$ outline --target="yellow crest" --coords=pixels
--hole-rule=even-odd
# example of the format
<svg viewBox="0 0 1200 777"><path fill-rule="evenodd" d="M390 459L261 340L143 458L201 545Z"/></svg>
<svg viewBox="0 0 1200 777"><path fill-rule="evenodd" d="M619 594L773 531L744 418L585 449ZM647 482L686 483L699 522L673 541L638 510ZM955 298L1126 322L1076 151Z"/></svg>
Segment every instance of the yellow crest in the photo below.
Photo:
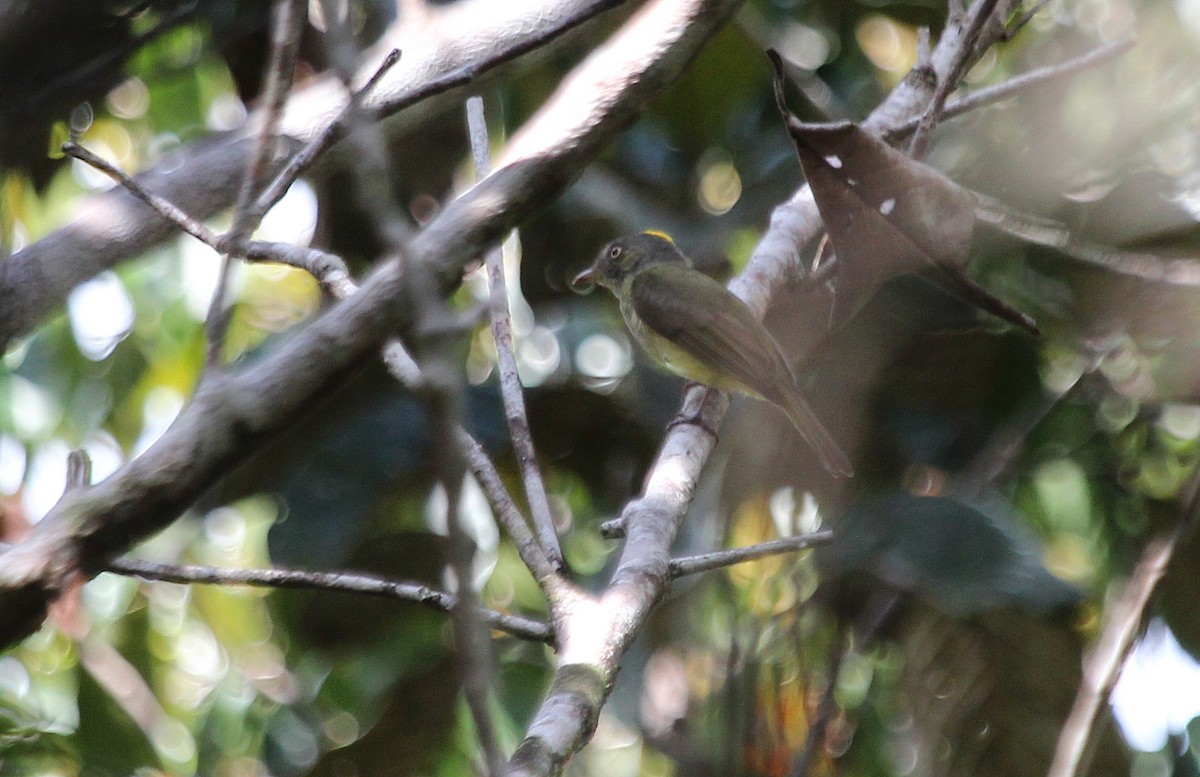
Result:
<svg viewBox="0 0 1200 777"><path fill-rule="evenodd" d="M642 234L648 235L660 238L674 246L674 242L671 236L662 231L656 230L645 230Z"/></svg>

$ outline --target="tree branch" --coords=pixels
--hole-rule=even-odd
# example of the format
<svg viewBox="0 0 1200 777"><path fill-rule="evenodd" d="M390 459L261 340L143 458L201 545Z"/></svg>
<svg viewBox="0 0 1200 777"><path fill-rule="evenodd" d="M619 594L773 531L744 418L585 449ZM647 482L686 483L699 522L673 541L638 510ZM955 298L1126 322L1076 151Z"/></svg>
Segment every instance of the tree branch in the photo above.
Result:
<svg viewBox="0 0 1200 777"><path fill-rule="evenodd" d="M274 6L270 56L265 79L265 105L259 130L255 137L254 149L243 176L234 209L234 223L227 237L232 246L240 246L258 225L261 218L250 212L250 207L279 145L278 133L284 106L293 82L301 32L306 18L305 5L299 0L277 0ZM230 313L226 304L236 256L231 251L222 257L216 285L205 320L206 346L205 366L209 369L220 366Z"/></svg>
<svg viewBox="0 0 1200 777"><path fill-rule="evenodd" d="M457 597L420 583L390 579L357 572L322 572L281 568L263 569L223 569L209 566L168 564L129 558L118 558L108 564L105 570L117 574L151 580L182 584L241 585L267 588L319 590L373 595L419 604L447 614L457 604ZM489 609L481 609L478 616L491 627L523 639L549 643L553 635L546 623Z"/></svg>
<svg viewBox="0 0 1200 777"><path fill-rule="evenodd" d="M518 57L546 46L601 13L621 4L622 0L527 0L501 4L488 0L469 0L429 12L429 24L416 29L406 15L387 30L366 60L377 64L399 46L406 51L402 63L391 69L373 91L367 109L391 116L384 127L391 138L399 138L430 115L459 102L462 85L477 82ZM172 236L171 227L121 190L113 190L84 200L73 222L0 262L0 353L63 305L72 287ZM206 219L232 205L252 147L253 118L242 129L197 142L173 159L171 166L140 173L138 180L147 189L172 202L197 219ZM337 80L329 77L294 92L285 111L282 128L284 150L291 155L320 134L339 114L346 99ZM401 110L420 104L420 110Z"/></svg>
<svg viewBox="0 0 1200 777"><path fill-rule="evenodd" d="M1074 777L1087 769L1085 762L1099 710L1106 703L1142 629L1146 608L1182 537L1194 527L1200 515L1200 470L1196 470L1185 489L1177 524L1152 536L1146 544L1133 571L1119 596L1106 610L1106 622L1094 646L1084 660L1083 677L1073 705L1059 735L1048 777Z"/></svg>
<svg viewBox="0 0 1200 777"><path fill-rule="evenodd" d="M47 602L76 568L92 574L120 552L172 521L224 472L247 456L370 358L389 336L414 325L411 296L422 288L452 289L466 264L563 188L679 73L736 4L734 0L693 0L676 5L661 2L651 7L666 24L618 49L600 48L513 140L513 152L495 172L449 205L413 240L405 258L385 261L353 297L322 314L277 351L241 371L217 375L203 384L166 433L146 451L99 485L71 494L35 527L26 541L0 556L0 643L10 644L40 622ZM559 104L568 99L582 102L562 111Z"/></svg>
<svg viewBox="0 0 1200 777"><path fill-rule="evenodd" d="M710 571L771 556L803 550L832 541L834 534L830 531L824 530L808 534L782 538L743 547L672 559L668 565L669 574L673 578Z"/></svg>
<svg viewBox="0 0 1200 777"><path fill-rule="evenodd" d="M597 597L569 597L554 615L560 646L560 666L551 689L529 727L528 736L513 758L512 775L552 774L588 738L613 680L617 662L670 582L668 551L694 494L697 479L715 443L705 428L717 429L728 406L728 397L719 391L697 387L689 390L680 415L698 418L700 423L672 426L650 470L641 497L629 503L622 514L627 538L610 586ZM729 287L761 318L774 293L801 270L798 247L817 237L822 225L810 190L805 186L772 213L770 226L742 274L731 281ZM924 111L933 92L933 83L918 73L902 82L863 124L877 135ZM950 24L932 55L929 67L937 76L948 73L963 47L975 48L962 26ZM617 59L621 52L600 50L592 56ZM1006 9L1015 5L1016 0L1005 0L1000 4ZM522 147L515 139L509 153Z"/></svg>
<svg viewBox="0 0 1200 777"><path fill-rule="evenodd" d="M530 430L515 354L505 272L505 252L503 244L487 252L485 260L489 287L489 304L491 316L491 329L497 353L497 368L506 418L514 450L523 481L533 523L540 543L552 565L560 570L565 566ZM468 128L477 177L481 179L487 176L491 166L488 136L481 97L470 97L467 102Z"/></svg>

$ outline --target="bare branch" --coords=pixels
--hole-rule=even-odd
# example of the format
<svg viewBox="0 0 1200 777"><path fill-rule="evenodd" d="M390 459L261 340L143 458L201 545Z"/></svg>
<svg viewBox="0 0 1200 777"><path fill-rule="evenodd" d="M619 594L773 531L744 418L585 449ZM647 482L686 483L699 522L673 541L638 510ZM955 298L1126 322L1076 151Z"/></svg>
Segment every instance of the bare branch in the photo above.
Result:
<svg viewBox="0 0 1200 777"><path fill-rule="evenodd" d="M1094 646L1084 660L1083 677L1072 708L1060 732L1048 777L1073 777L1086 771L1085 761L1099 711L1107 701L1143 626L1146 608L1182 537L1193 528L1200 514L1200 468L1194 472L1184 491L1178 524L1152 536L1143 549L1137 564L1120 594L1106 610L1106 622Z"/></svg>
<svg viewBox="0 0 1200 777"><path fill-rule="evenodd" d="M998 0L978 0L969 8L965 29L959 40L961 44L954 53L946 72L938 74L938 82L910 143L908 154L915 159L921 159L926 152L933 130L940 120L943 108L951 92L958 86L959 82L990 42L981 40L985 27L997 12Z"/></svg>
<svg viewBox="0 0 1200 777"><path fill-rule="evenodd" d="M429 85L455 73L458 84L466 73L475 81L532 49L548 45L596 15L619 4L621 0L529 0L519 3L496 3L491 0L468 0L432 10L420 36L411 35L412 22L406 14L384 33L378 45L381 51L373 61L380 61L404 39L418 43L405 50L404 63L391 69L373 91L372 111L392 111L385 127L389 138L401 137L431 112L449 107L460 99L455 89L429 89ZM170 226L118 189L84 199L73 222L6 259L0 266L0 353L63 304L72 287L173 235ZM253 119L240 130L198 142L171 158L169 165L137 175L143 187L170 200L197 219L206 219L232 205L250 152ZM293 154L331 123L344 103L339 84L320 80L292 93L283 123L284 145ZM422 110L396 113L392 106L410 106L422 101ZM435 34L438 29L453 30L453 34Z"/></svg>
<svg viewBox="0 0 1200 777"><path fill-rule="evenodd" d="M336 299L343 299L351 295L357 288L343 259L337 255L315 248L282 243L266 242L250 240L241 245L244 256L248 261L281 263L304 270L312 275L329 295Z"/></svg>
<svg viewBox="0 0 1200 777"><path fill-rule="evenodd" d="M283 197L292 184L308 171L320 156L332 147L335 142L343 137L361 110L363 101L378 84L385 74L401 59L400 49L392 49L362 88L353 92L339 116L291 158L259 196L250 211L253 216L260 218Z"/></svg>
<svg viewBox="0 0 1200 777"><path fill-rule="evenodd" d="M279 133L285 104L293 82L302 27L306 18L305 3L301 0L278 0L275 4L270 57L267 68L264 91L264 106L259 129L255 137L255 147L238 192L234 210L234 224L228 236L233 243L241 242L256 228L262 214L254 212L252 206L271 159L277 152Z"/></svg>
<svg viewBox="0 0 1200 777"><path fill-rule="evenodd" d="M305 17L303 0L277 0L274 9L270 56L265 81L265 107L259 131L255 139L255 147L245 171L235 205L233 227L225 237L228 244L239 246L258 225L259 220L250 216L249 207L278 145L278 134L285 102L293 81L300 36ZM222 258L216 285L204 324L207 342L205 363L207 368L217 367L222 361L222 352L230 317L226 302L234 266L234 253L226 253Z"/></svg>
<svg viewBox="0 0 1200 777"><path fill-rule="evenodd" d="M450 611L465 695L475 726L477 739L483 758L485 773L491 777L501 777L505 760L500 750L489 704L494 684L494 659L483 623L478 616L480 598L474 588L474 559L476 547L461 521L461 497L465 466L464 458L455 442L462 389L462 379L455 363L453 348L435 346L433 355L425 361L433 367L425 371L433 419L433 460L446 495L446 526L450 541L450 567L455 579L458 602ZM440 302L429 307L442 308Z"/></svg>
<svg viewBox="0 0 1200 777"><path fill-rule="evenodd" d="M1144 281L1184 287L1200 287L1200 258L1169 258L1154 254L1122 250L1077 239L1065 225L1052 220L1017 212L995 199L976 193L978 204L976 210L977 218L1003 232L1032 244L1049 247L1069 258L1110 272Z"/></svg>
<svg viewBox="0 0 1200 777"><path fill-rule="evenodd" d="M321 590L375 595L424 605L440 612L448 613L457 605L458 597L420 583L388 579L368 574L347 572L320 572L279 568L265 569L223 569L207 566L166 564L121 557L107 564L107 571L123 575L181 584L241 585L268 588ZM489 609L481 609L478 616L491 627L520 638L548 643L553 635L546 623Z"/></svg>
<svg viewBox="0 0 1200 777"><path fill-rule="evenodd" d="M63 153L80 160L104 173L175 226L218 251L219 237L200 221L190 216L165 197L152 193L123 171L75 142L67 142L62 145Z"/></svg>
<svg viewBox="0 0 1200 777"><path fill-rule="evenodd" d="M80 449L69 452L67 459L66 491L89 486L92 479L92 462L86 450Z"/></svg>
<svg viewBox="0 0 1200 777"><path fill-rule="evenodd" d="M303 269L313 275L327 292L336 298L344 298L357 289L350 277L344 261L340 257L315 248L257 241L246 241L238 247L233 246L227 236L219 236L201 222L191 217L165 198L147 191L134 179L115 166L75 143L69 142L63 145L63 152L100 170L186 233L196 238L218 252L229 252L244 256L247 260L279 263Z"/></svg>
<svg viewBox="0 0 1200 777"><path fill-rule="evenodd" d="M551 564L557 569L563 569L564 563L541 471L538 463L530 429L515 355L505 273L504 245L487 251L485 260L490 292L491 329L497 352L497 367L506 417L515 453L522 476L526 495L537 536ZM487 130L481 97L472 97L467 100L468 131L478 179L486 178L491 166Z"/></svg>
<svg viewBox="0 0 1200 777"><path fill-rule="evenodd" d="M832 541L834 534L830 531L824 530L808 534L782 538L739 548L718 551L673 559L669 563L669 572L672 578L709 571L763 558L773 555L796 552Z"/></svg>
<svg viewBox="0 0 1200 777"><path fill-rule="evenodd" d="M1134 48L1134 41L1127 39L1104 44L1072 60L1039 68L992 86L981 89L946 105L941 114L941 121L960 116L969 112L1015 96L1021 93L1090 69L1110 61ZM903 139L917 130L924 117L915 117L884 133L883 137L892 142Z"/></svg>
<svg viewBox="0 0 1200 777"><path fill-rule="evenodd" d="M457 432L457 443L462 450L468 467L486 495L498 520L513 541L521 559L543 586L545 581L557 576L557 570L535 538L506 489L497 471L481 446L464 429Z"/></svg>

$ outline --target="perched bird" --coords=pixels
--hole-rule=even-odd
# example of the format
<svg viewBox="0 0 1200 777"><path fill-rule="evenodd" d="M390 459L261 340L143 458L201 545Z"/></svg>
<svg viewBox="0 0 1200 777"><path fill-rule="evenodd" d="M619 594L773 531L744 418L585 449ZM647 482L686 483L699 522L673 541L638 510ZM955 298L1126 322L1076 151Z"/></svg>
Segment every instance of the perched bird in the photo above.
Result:
<svg viewBox="0 0 1200 777"><path fill-rule="evenodd" d="M833 476L852 476L851 462L819 420L801 393L778 343L738 297L714 280L694 269L667 234L650 231L613 240L604 248L592 265L574 278L571 285L598 284L607 287L617 299L627 326L651 359L684 378L726 391L735 391L771 402L781 408Z"/></svg>

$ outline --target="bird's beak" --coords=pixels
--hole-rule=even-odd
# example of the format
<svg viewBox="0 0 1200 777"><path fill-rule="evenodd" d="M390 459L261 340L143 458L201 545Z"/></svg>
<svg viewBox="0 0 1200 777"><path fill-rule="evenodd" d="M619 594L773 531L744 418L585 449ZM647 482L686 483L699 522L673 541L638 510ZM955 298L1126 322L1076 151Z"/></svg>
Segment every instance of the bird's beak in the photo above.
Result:
<svg viewBox="0 0 1200 777"><path fill-rule="evenodd" d="M597 282L598 275L595 265L587 268L575 276L571 281L571 286L574 291L581 293L588 293L593 290Z"/></svg>

